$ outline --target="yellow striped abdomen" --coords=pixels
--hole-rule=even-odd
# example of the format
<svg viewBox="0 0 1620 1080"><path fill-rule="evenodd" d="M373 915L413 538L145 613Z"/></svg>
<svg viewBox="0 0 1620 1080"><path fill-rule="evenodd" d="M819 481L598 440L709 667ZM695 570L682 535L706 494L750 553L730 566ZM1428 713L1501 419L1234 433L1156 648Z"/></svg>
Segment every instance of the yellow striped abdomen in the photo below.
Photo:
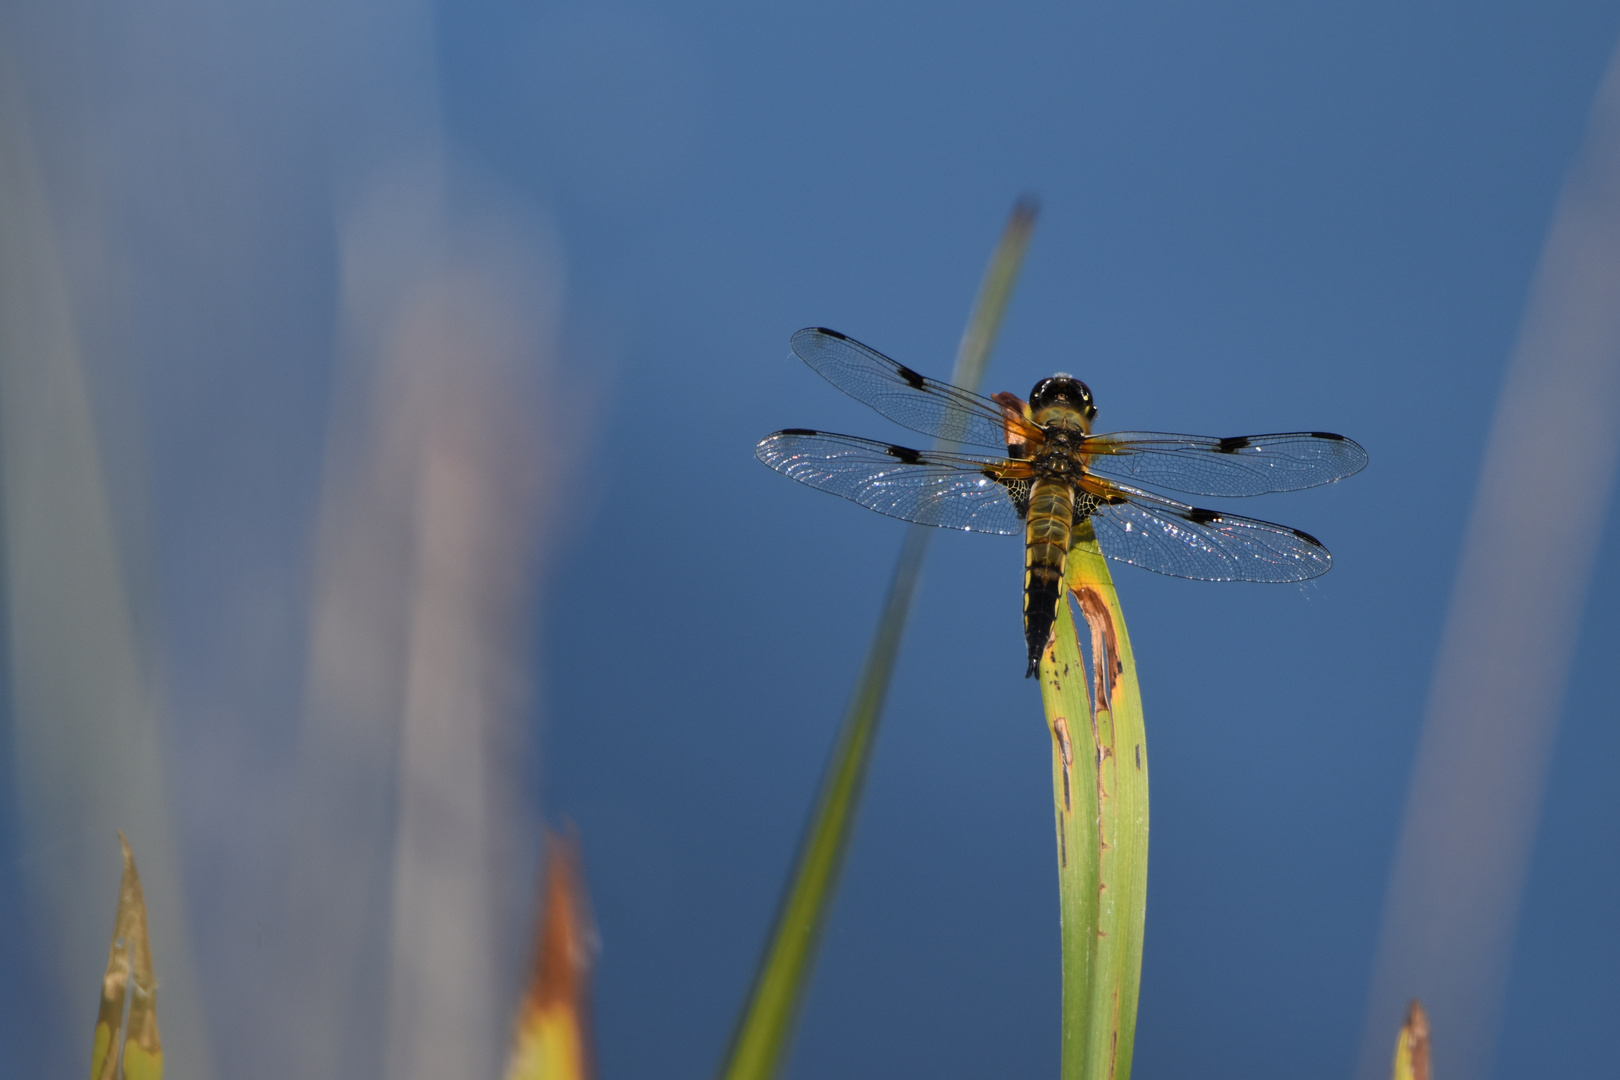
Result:
<svg viewBox="0 0 1620 1080"><path fill-rule="evenodd" d="M1074 490L1068 482L1037 476L1032 487L1026 521L1026 562L1024 624L1029 660L1026 676L1034 676L1056 621L1064 587L1067 554L1071 541L1074 510Z"/></svg>

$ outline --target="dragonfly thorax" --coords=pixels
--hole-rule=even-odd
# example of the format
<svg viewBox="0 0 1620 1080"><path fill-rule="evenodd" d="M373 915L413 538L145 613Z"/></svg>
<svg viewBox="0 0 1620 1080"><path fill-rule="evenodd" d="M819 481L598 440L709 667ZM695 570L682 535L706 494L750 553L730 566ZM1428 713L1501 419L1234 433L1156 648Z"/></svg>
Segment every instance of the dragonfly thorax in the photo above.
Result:
<svg viewBox="0 0 1620 1080"><path fill-rule="evenodd" d="M1035 456L1034 467L1037 474L1055 478L1066 478L1077 477L1081 471L1079 451L1085 436L1084 431L1064 422L1064 417L1060 416L1045 428L1045 438ZM1072 417L1073 411L1058 407Z"/></svg>

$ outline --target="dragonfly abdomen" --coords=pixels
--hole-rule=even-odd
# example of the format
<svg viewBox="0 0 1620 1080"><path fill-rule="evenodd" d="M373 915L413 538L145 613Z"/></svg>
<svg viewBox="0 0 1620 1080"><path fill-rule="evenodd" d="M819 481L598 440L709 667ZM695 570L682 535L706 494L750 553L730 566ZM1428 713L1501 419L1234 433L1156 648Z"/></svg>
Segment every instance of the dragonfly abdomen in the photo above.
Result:
<svg viewBox="0 0 1620 1080"><path fill-rule="evenodd" d="M1030 497L1026 529L1026 565L1024 623L1029 662L1026 676L1034 677L1056 621L1063 592L1067 554L1071 539L1074 510L1074 490L1067 482L1041 477L1034 481Z"/></svg>

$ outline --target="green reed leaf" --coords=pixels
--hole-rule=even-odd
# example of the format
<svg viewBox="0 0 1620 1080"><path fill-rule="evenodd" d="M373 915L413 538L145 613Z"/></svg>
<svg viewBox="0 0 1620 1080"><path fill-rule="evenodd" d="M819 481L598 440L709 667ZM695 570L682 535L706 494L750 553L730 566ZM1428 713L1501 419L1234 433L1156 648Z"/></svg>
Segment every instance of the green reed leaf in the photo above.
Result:
<svg viewBox="0 0 1620 1080"><path fill-rule="evenodd" d="M1061 1075L1065 1080L1126 1080L1130 1072L1139 989L1145 912L1148 827L1148 782L1145 734L1133 652L1109 570L1088 524L1079 527L1068 559L1067 581L1073 606L1065 605L1040 670L1044 708L1052 741L1055 812L1058 842L1063 979ZM1072 609L1079 609L1089 632L1089 666L1082 655Z"/></svg>

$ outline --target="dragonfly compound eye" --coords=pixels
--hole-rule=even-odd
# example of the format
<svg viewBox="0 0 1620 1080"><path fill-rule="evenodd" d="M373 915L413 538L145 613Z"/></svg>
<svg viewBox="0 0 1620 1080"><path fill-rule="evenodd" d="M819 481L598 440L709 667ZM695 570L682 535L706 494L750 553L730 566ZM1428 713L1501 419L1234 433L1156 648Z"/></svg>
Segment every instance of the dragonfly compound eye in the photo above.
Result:
<svg viewBox="0 0 1620 1080"><path fill-rule="evenodd" d="M1063 372L1039 381L1032 390L1029 401L1031 408L1036 411L1054 406L1067 406L1089 416L1095 412L1091 393L1084 383Z"/></svg>

